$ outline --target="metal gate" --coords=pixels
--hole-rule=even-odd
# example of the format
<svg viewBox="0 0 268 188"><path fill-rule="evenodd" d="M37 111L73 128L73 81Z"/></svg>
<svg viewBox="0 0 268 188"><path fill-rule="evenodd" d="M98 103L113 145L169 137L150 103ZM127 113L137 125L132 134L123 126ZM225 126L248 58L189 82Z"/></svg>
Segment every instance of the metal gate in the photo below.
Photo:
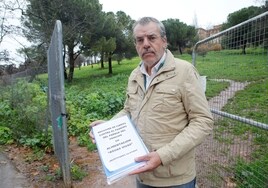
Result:
<svg viewBox="0 0 268 188"><path fill-rule="evenodd" d="M66 119L65 97L64 88L63 61L62 31L61 21L57 20L55 25L50 44L47 54L48 64L48 69L49 91L49 99L52 125L53 129L53 138L54 150L60 164L63 176L64 184L65 182L66 187L71 187L70 164L69 160L68 141Z"/></svg>
<svg viewBox="0 0 268 188"><path fill-rule="evenodd" d="M214 131L203 144L197 148L197 180L199 188L221 187L260 188L268 187L268 11L262 14L198 42L193 49L193 63L199 71L202 76L206 77L206 93L215 122Z"/></svg>

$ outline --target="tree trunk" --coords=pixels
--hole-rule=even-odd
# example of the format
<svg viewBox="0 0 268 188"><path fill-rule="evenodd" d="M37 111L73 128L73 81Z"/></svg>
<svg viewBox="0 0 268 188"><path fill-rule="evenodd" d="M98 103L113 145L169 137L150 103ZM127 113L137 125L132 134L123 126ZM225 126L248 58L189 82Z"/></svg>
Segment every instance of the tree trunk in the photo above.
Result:
<svg viewBox="0 0 268 188"><path fill-rule="evenodd" d="M74 50L72 46L70 48L70 46L68 47L69 51L69 71L68 82L72 82L73 78L74 70L74 54L73 50Z"/></svg>
<svg viewBox="0 0 268 188"><path fill-rule="evenodd" d="M105 53L101 52L101 68L104 69L104 54Z"/></svg>
<svg viewBox="0 0 268 188"><path fill-rule="evenodd" d="M112 54L113 53L109 52L108 60L109 68L109 74L112 74Z"/></svg>
<svg viewBox="0 0 268 188"><path fill-rule="evenodd" d="M180 46L179 47L179 52L181 56L182 54L182 50Z"/></svg>
<svg viewBox="0 0 268 188"><path fill-rule="evenodd" d="M246 39L242 41L242 54L246 54L246 48L247 40Z"/></svg>
<svg viewBox="0 0 268 188"><path fill-rule="evenodd" d="M242 54L244 54L245 56L246 52L246 41L244 45L243 43L242 50Z"/></svg>
<svg viewBox="0 0 268 188"><path fill-rule="evenodd" d="M63 59L63 67L64 75L64 79L67 80L68 76L66 70L65 64L65 60L66 52L65 46L64 44L64 48Z"/></svg>

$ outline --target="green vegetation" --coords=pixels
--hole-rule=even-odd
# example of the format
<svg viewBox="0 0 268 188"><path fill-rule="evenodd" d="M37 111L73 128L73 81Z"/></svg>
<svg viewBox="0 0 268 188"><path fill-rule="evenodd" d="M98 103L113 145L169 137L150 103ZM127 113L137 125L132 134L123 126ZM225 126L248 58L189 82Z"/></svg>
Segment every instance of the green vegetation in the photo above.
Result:
<svg viewBox="0 0 268 188"><path fill-rule="evenodd" d="M83 179L87 174L87 172L86 172L77 165L76 164L72 164L71 167L71 175L73 180L78 180L78 181Z"/></svg>
<svg viewBox="0 0 268 188"><path fill-rule="evenodd" d="M268 120L268 79L267 74L268 70L267 59L267 51L265 52L263 48L248 48L245 55L241 50L233 50L213 51L209 52L204 56L197 56L197 68L201 75L206 75L208 78L206 95L208 99L210 99L229 86L229 82L226 80L232 80L242 82L251 82L245 89L238 92L236 94L233 98L229 100L222 110L223 111L267 124ZM246 160L242 157L238 156L234 165L227 170L231 170L234 174L234 180L238 188L259 187L266 187L268 180L268 144L268 131L241 123L237 121L225 118L215 122L215 137L218 141L227 145L233 145L235 136L240 138L241 142L252 137L253 141L250 156L250 160ZM185 54L182 56L176 56L189 60ZM214 80L216 79L221 79L221 82ZM228 133L228 137L224 136ZM226 167L221 167L222 169Z"/></svg>
<svg viewBox="0 0 268 188"><path fill-rule="evenodd" d="M37 83L28 83L24 80L20 80L13 85L1 88L1 93L0 104L1 108L0 115L0 143L4 144L9 142L9 144L14 142L25 145L30 146L34 148L36 147L45 148L51 150L52 146L51 139L51 131L49 131L48 125L46 121L48 117L44 118L47 112L47 95L40 87Z"/></svg>
<svg viewBox="0 0 268 188"><path fill-rule="evenodd" d="M242 188L254 187L258 188L262 188L266 186L267 184L267 179L268 175L267 168L268 170L268 165L267 161L268 157L267 152L266 155L262 156L259 160L255 160L251 162L248 162L243 159L238 159L234 168L237 182L237 187Z"/></svg>
<svg viewBox="0 0 268 188"><path fill-rule="evenodd" d="M56 181L58 179L62 178L62 172L60 168L56 168L55 172L51 172L49 171L50 167L45 165L40 167L40 170L44 171L47 174L45 178L48 181ZM72 180L76 181L80 181L85 177L87 176L87 172L79 167L77 164L72 163L71 166L71 174Z"/></svg>
<svg viewBox="0 0 268 188"><path fill-rule="evenodd" d="M69 136L77 136L78 144L86 147L90 150L95 150L96 146L89 140L88 134L89 130L88 126L90 122L99 119L109 119L122 108L125 98L125 91L129 74L139 63L139 57L129 60L124 60L119 64L113 61L113 75L107 74L107 66L103 69L97 64L79 69L75 69L73 83L65 83L66 99L66 106L68 114L68 130ZM197 68L201 75L205 75L208 77L206 94L208 99L217 95L229 86L228 79L232 80L251 83L245 89L236 93L235 97L229 100L223 110L229 113L239 115L262 122L268 123L268 102L267 87L268 83L267 74L267 57L258 49L248 49L246 55L242 55L238 50L227 50L219 52L208 52L206 55L197 57ZM29 161L42 158L43 153L37 151L51 151L53 147L51 142L52 132L49 121L46 89L47 83L47 74L40 75L33 83L28 83L22 79L12 85L0 88L1 97L0 98L0 144L5 144L16 143L31 147L35 151L33 155L28 157ZM265 186L260 183L268 180L262 179L268 176L268 165L262 165L267 163L268 158L267 153L268 132L267 131L250 126L225 118L216 122L215 129L215 135L217 140L226 144L233 144L234 140L221 137L227 130L230 135L239 136L240 140L247 139L249 134L253 137L251 160L238 159L231 171L235 172L235 179L238 187L257 187L252 182L256 182L260 185ZM82 171L78 167L74 167L73 173L77 175L76 179L80 179L84 176ZM191 56L186 54L175 56L187 60L191 62ZM257 171L262 166L262 173ZM220 83L217 79L221 79ZM46 177L50 179L53 177Z"/></svg>
<svg viewBox="0 0 268 188"><path fill-rule="evenodd" d="M241 141L249 139L251 136L253 140L252 147L251 159L250 161L240 157L237 158L234 167L232 167L235 174L235 179L237 183L237 187L241 188L254 187L265 187L268 180L267 178L268 176L268 155L267 151L268 147L267 145L268 141L268 131L258 128L246 125L233 120L225 119L217 122L216 131L217 138L222 142L233 144L234 140L232 138L228 138L231 140L222 140L225 138L221 136L226 130L239 137ZM267 124L268 120L268 98L267 91L268 79L264 80L257 81L249 85L246 89L241 91L237 93L235 97L230 100L223 110L229 113L236 114L256 121L263 122Z"/></svg>
<svg viewBox="0 0 268 188"><path fill-rule="evenodd" d="M220 82L211 80L207 80L207 85L206 96L208 100L211 98L212 98L217 94L219 94L222 90L226 89L229 85L229 82Z"/></svg>
<svg viewBox="0 0 268 188"><path fill-rule="evenodd" d="M209 52L209 54L204 57L200 56L197 57L197 68L201 75L206 75L210 77L208 78L228 79L236 81L254 81L262 79L267 79L267 57L264 56L265 53L260 54L258 49L253 49L249 48L246 55L242 54L241 50L231 50L217 51ZM228 62L228 64L225 63Z"/></svg>
<svg viewBox="0 0 268 188"><path fill-rule="evenodd" d="M210 52L204 57L199 56L197 59L197 68L201 75L207 75L209 79L223 79L244 82L251 82L245 89L238 92L236 94L233 98L229 100L222 110L223 111L267 124L268 120L268 97L267 58L262 50L258 48L249 48L246 55L242 54L241 50L229 50ZM241 123L237 121L226 118L215 122L215 138L219 141L228 145L234 144L234 140L232 136L227 137L223 136L227 133L231 135L238 136L241 142L246 139L253 138L251 160L246 160L242 158L238 157L234 166L228 169L233 171L235 176L234 178L238 188L255 187L265 187L268 180L268 167L267 163L268 157L267 153L268 131ZM216 92L228 87L229 82L217 82L213 84L216 81L208 80L208 89L206 93L208 98L215 96L213 91Z"/></svg>

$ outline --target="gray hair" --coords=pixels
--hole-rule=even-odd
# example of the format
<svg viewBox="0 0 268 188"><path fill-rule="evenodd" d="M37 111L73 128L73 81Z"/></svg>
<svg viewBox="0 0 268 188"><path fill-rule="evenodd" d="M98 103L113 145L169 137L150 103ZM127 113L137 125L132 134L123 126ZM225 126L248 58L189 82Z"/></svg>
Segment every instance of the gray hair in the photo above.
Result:
<svg viewBox="0 0 268 188"><path fill-rule="evenodd" d="M132 28L133 30L134 31L135 28L138 24L143 26L149 24L151 22L152 22L156 23L159 28L160 32L160 36L163 38L166 38L166 32L165 27L162 22L161 22L155 18L151 17L143 17L141 18L134 23ZM134 32L133 31L133 34L134 36Z"/></svg>

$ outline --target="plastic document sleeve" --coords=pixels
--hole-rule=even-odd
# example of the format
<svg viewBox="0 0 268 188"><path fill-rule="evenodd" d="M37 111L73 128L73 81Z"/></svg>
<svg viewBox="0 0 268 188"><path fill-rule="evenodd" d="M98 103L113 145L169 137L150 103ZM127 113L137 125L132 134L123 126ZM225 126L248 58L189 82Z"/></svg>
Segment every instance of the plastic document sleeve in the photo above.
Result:
<svg viewBox="0 0 268 188"><path fill-rule="evenodd" d="M139 135L131 121L128 116L124 116L119 118L111 120L93 127L92 128L95 139L105 174L107 178L107 183L111 184L119 180L124 177L128 176L130 172L145 165L146 162L135 162L134 158L140 156L148 154L148 150Z"/></svg>

